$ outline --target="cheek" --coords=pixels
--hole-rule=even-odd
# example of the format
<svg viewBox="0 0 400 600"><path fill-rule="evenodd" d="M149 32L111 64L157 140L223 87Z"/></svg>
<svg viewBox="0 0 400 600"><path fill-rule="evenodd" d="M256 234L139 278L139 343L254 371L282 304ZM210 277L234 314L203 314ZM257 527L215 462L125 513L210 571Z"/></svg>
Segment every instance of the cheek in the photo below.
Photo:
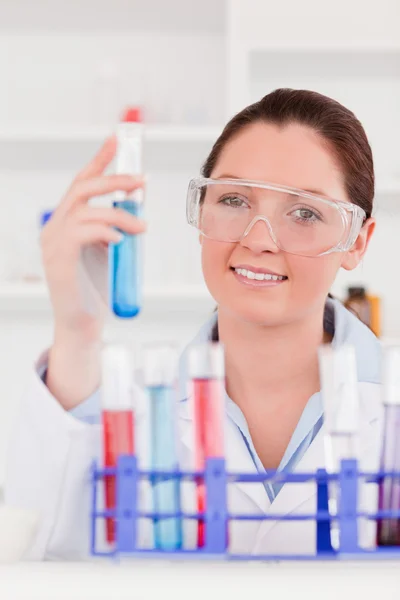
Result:
<svg viewBox="0 0 400 600"><path fill-rule="evenodd" d="M323 257L313 258L308 258L292 256L287 260L291 276L292 284L295 292L303 297L310 298L325 297L329 291L334 280L341 263L341 259L340 254L336 253Z"/></svg>
<svg viewBox="0 0 400 600"><path fill-rule="evenodd" d="M207 285L212 286L216 282L221 280L221 275L228 270L229 261L234 245L229 243L219 242L205 238L203 238L201 244L201 258L203 274Z"/></svg>

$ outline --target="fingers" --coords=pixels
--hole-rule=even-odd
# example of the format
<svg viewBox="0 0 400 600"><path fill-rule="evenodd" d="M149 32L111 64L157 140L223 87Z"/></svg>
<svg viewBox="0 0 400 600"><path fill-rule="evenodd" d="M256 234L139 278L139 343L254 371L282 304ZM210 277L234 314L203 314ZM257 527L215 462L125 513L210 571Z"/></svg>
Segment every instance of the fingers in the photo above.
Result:
<svg viewBox="0 0 400 600"><path fill-rule="evenodd" d="M67 194L62 201L59 207L63 213L75 205L88 201L90 198L107 194L118 191L122 191L130 193L137 189L143 188L145 184L144 177L136 177L129 175L110 175L106 176L101 176L89 179L75 181Z"/></svg>
<svg viewBox="0 0 400 600"><path fill-rule="evenodd" d="M81 181L101 175L114 158L117 145L116 136L111 136L105 140L104 144L90 162L80 171L74 181Z"/></svg>
<svg viewBox="0 0 400 600"><path fill-rule="evenodd" d="M92 223L88 224L82 224L76 232L76 239L79 248L90 245L99 243L105 245L112 243L119 243L123 239L123 235L111 227L101 223Z"/></svg>
<svg viewBox="0 0 400 600"><path fill-rule="evenodd" d="M142 234L146 229L145 222L122 209L114 208L100 208L83 205L80 209L72 212L63 219L49 221L43 229L41 236L42 247L46 252L46 256L58 254L59 250L54 252L54 248L63 248L62 253L68 255L77 256L81 248L87 244L96 243L107 244L120 242L124 234Z"/></svg>
<svg viewBox="0 0 400 600"><path fill-rule="evenodd" d="M122 209L112 208L96 208L85 206L78 211L77 218L80 223L100 223L115 227L129 234L138 234L144 232L146 229L146 225L144 221L130 214L126 211Z"/></svg>
<svg viewBox="0 0 400 600"><path fill-rule="evenodd" d="M57 265L57 273L62 276L71 270L74 270L82 251L83 247L95 244L100 244L107 247L110 243L117 243L121 242L123 238L123 234L119 232L113 227L101 222L91 223L88 222L80 223L69 223L60 232L58 227L54 232L50 228L44 228L41 235L42 256L45 266L50 267L53 265Z"/></svg>

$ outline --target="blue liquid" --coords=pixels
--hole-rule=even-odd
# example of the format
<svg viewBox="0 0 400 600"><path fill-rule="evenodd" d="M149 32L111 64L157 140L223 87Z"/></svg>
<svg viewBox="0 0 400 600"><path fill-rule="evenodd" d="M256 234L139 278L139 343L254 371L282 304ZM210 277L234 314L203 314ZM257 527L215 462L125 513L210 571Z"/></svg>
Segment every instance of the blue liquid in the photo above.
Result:
<svg viewBox="0 0 400 600"><path fill-rule="evenodd" d="M119 244L110 244L110 292L111 296L110 301L112 309L115 315L122 318L131 318L136 316L140 312L142 304L142 264L141 235L132 235L121 232L125 235L123 239ZM117 208L121 208L127 211L132 215L140 218L142 211L142 204L132 200L114 201L113 206Z"/></svg>
<svg viewBox="0 0 400 600"><path fill-rule="evenodd" d="M167 471L178 470L178 465L176 449L175 422L175 397L173 388L165 386L149 386L147 389L150 401L151 469ZM153 475L152 484L153 512L161 513L175 513L180 511L180 483L178 479L163 480ZM154 519L154 543L156 549L165 550L181 549L182 545L182 523L180 518Z"/></svg>

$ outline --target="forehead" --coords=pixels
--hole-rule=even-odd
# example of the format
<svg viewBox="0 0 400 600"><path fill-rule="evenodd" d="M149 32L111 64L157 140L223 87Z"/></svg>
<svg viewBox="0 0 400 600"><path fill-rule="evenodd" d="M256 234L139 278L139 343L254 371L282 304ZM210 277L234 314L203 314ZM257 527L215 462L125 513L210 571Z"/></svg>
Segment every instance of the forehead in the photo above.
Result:
<svg viewBox="0 0 400 600"><path fill-rule="evenodd" d="M341 199L347 199L342 174L329 147L320 136L309 128L296 124L292 124L281 127L274 125L262 123L255 123L245 128L227 143L221 153L211 176L216 178L230 176L270 182L310 190L319 190L326 196Z"/></svg>

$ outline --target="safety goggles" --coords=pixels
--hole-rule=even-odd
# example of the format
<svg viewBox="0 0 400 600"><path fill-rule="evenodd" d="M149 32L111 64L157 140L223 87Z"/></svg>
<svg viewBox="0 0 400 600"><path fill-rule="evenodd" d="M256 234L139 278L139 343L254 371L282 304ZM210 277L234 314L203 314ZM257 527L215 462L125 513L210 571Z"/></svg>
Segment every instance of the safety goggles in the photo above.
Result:
<svg viewBox="0 0 400 600"><path fill-rule="evenodd" d="M351 248L356 240L366 218L366 213L362 208L349 202L328 199L299 189L251 180L233 179L215 179L199 177L190 181L187 194L187 219L189 224L195 227L207 238L224 242L239 242L248 235L254 225L259 221L264 222L275 245L280 249L286 252L307 257L316 257L335 252L344 252Z"/></svg>

